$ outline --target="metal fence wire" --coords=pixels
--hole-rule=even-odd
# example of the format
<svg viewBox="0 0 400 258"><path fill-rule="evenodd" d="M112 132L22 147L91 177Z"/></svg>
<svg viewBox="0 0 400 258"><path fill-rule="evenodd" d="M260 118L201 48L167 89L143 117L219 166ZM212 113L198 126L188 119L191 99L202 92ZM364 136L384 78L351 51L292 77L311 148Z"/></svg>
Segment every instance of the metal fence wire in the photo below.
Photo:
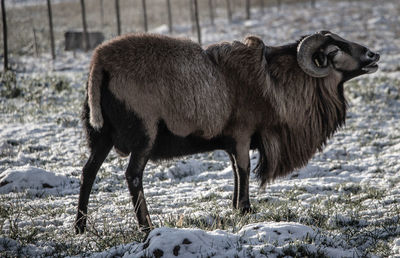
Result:
<svg viewBox="0 0 400 258"><path fill-rule="evenodd" d="M64 35L66 31L95 31L103 33L106 40L121 34L150 31L161 26L165 26L168 34L180 33L195 38L201 43L201 27L206 26L214 26L216 19L225 19L229 22L234 22L239 20L256 19L265 14L266 8L274 8L277 12L286 5L295 4L301 4L302 8L316 8L316 0L105 0L30 0L28 1L5 1L5 8L7 23L7 29L8 52L12 55L39 55L52 53L54 57L65 49L65 42ZM90 37L84 36L85 45L89 47L90 43L86 42ZM2 27L0 35L2 42L4 37ZM4 47L2 53L4 57Z"/></svg>

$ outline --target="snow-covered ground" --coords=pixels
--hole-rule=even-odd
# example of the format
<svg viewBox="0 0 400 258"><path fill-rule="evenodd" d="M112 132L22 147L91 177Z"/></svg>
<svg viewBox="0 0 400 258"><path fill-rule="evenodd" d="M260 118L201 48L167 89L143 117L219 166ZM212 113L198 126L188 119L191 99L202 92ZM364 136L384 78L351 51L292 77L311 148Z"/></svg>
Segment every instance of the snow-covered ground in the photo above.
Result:
<svg viewBox="0 0 400 258"><path fill-rule="evenodd" d="M79 187L80 171L88 155L79 119L90 55L83 53L63 53L54 63L46 56L39 58L25 56L14 60L17 72L16 85L22 92L19 97L13 98L0 97L0 256L48 256L83 255L105 257L119 256L130 257L193 257L258 257L307 256L321 257L400 256L400 118L400 3L395 0L377 2L373 1L317 2L317 9L311 9L308 3L285 5L279 11L276 7L266 10L264 15L254 8L252 21L244 21L236 17L232 25L222 18L217 19L215 28L204 24L202 31L205 45L222 40L242 39L246 34L256 34L272 45L295 41L302 35L326 28L350 40L360 42L381 53L380 71L346 83L345 90L350 105L346 126L335 135L323 152L316 155L306 167L268 185L265 192L259 193L255 178L251 179L250 192L254 213L243 216L231 209L233 181L229 158L220 151L189 156L179 160L147 165L144 178L145 193L153 220L157 226L143 243L144 235L138 232L124 176L127 160L119 158L112 152L100 170L93 188L89 206L88 233L76 236L73 230ZM189 26L181 25L175 35L182 36L189 32ZM165 34L168 27L162 26L154 31ZM258 153L251 153L253 167Z"/></svg>

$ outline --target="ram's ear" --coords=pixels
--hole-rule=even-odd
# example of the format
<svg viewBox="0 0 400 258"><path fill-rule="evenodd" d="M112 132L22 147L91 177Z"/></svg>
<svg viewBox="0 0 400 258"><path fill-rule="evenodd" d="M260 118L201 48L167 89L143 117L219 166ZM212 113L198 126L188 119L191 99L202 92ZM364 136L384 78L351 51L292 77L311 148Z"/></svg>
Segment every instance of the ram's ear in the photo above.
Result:
<svg viewBox="0 0 400 258"><path fill-rule="evenodd" d="M255 55L260 55L262 60L263 60L263 65L265 61L266 62L265 58L265 54L266 48L264 43L259 37L255 36L247 36L244 41L244 44L248 47L254 49L259 53Z"/></svg>
<svg viewBox="0 0 400 258"><path fill-rule="evenodd" d="M254 36L247 36L244 41L244 44L248 46L248 47L255 48L264 48L265 46L264 42L258 37Z"/></svg>

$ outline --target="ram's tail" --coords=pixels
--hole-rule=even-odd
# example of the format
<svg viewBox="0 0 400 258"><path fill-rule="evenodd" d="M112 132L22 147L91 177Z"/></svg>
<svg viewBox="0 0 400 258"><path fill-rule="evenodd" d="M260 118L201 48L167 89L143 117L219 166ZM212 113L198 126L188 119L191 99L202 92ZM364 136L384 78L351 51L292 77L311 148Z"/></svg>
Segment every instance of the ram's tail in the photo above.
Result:
<svg viewBox="0 0 400 258"><path fill-rule="evenodd" d="M99 130L102 128L104 122L101 109L101 88L103 76L103 70L101 64L94 58L92 63L88 81L88 87L87 91L88 97L88 104L90 112L90 121L89 119L90 124L94 129Z"/></svg>

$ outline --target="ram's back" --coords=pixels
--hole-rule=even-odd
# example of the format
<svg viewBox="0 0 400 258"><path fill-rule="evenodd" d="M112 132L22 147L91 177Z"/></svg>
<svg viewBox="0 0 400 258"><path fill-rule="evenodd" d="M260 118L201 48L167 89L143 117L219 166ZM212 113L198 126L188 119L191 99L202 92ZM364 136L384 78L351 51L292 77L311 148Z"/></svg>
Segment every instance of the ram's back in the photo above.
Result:
<svg viewBox="0 0 400 258"><path fill-rule="evenodd" d="M114 96L125 104L128 110L135 112L138 116L151 125L161 120L165 122L169 130L180 137L199 131L204 137L209 138L219 134L228 121L232 106L229 101L231 93L226 84L225 79L216 64L212 62L204 50L197 44L189 40L172 38L158 35L144 34L146 35L130 35L117 38L98 47L95 52L94 56L101 65L104 71L111 75L108 88Z"/></svg>

